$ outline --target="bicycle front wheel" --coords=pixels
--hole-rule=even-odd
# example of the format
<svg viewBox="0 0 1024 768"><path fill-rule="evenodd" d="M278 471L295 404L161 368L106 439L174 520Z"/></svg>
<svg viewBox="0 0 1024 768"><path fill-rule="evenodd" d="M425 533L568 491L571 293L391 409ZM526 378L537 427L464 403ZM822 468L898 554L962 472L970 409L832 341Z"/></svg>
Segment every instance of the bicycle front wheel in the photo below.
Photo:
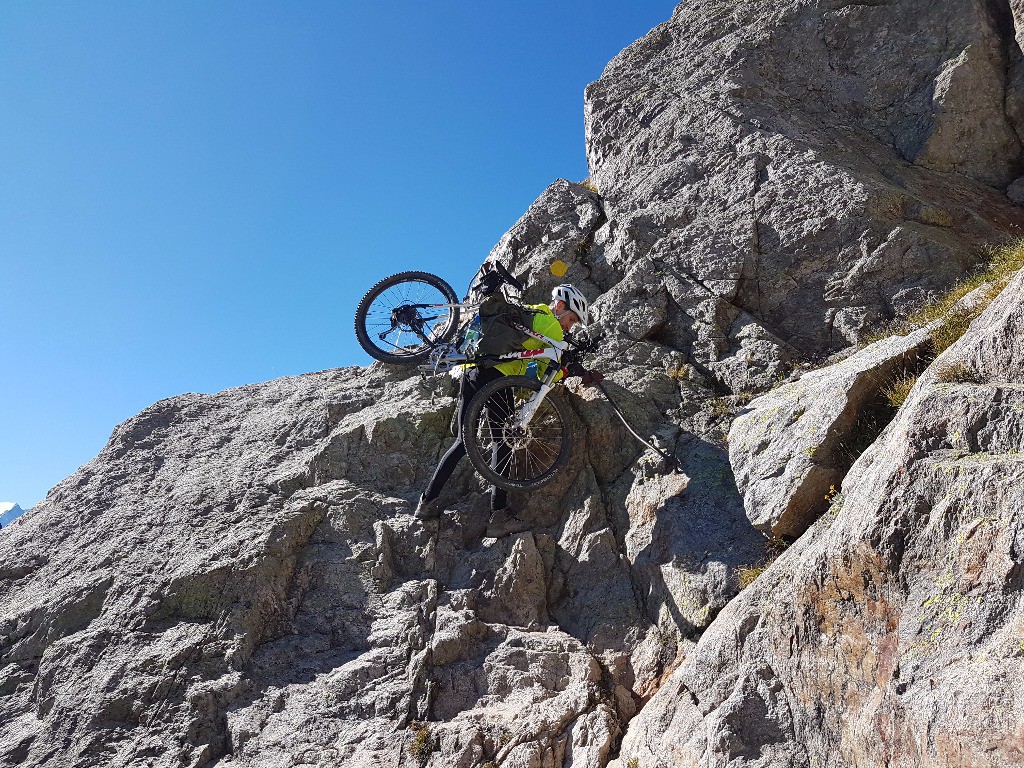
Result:
<svg viewBox="0 0 1024 768"><path fill-rule="evenodd" d="M568 461L572 442L572 430L568 409L555 393L548 393L531 419L524 427L518 424L520 413L542 387L537 380L529 377L507 376L488 383L474 398L467 411L462 436L468 457L479 474L490 483L507 490L530 490L538 488L553 479Z"/></svg>
<svg viewBox="0 0 1024 768"><path fill-rule="evenodd" d="M355 330L357 339L364 350L373 357L381 362L410 364L421 362L427 358L433 348L451 339L457 330L459 317L458 299L453 288L440 277L425 272L409 271L390 276L374 285L362 298L355 315Z"/></svg>

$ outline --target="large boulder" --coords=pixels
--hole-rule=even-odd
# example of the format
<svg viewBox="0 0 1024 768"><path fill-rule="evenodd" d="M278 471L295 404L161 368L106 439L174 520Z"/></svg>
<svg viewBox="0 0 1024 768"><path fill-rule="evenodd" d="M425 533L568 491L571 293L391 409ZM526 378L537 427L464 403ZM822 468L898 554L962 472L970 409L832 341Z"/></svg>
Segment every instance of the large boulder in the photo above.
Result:
<svg viewBox="0 0 1024 768"><path fill-rule="evenodd" d="M840 488L848 468L895 414L885 390L910 380L933 354L933 336L949 322L981 310L995 287L985 282L953 304L946 314L909 333L882 339L838 362L808 372L796 380L755 398L733 422L729 434L729 455L738 490L743 494L746 514L755 527L774 537L799 537L827 507Z"/></svg>
<svg viewBox="0 0 1024 768"><path fill-rule="evenodd" d="M558 498L569 509L526 505L534 531L502 539L483 539L487 501L467 467L446 488L443 521L426 527L411 516L413 502L447 443L453 401L446 389L427 391L417 379L377 366L306 375L209 395L187 395L163 401L118 427L99 456L57 487L23 524L4 531L0 572L0 664L1 760L25 765L277 765L328 760L354 765L475 765L492 758L509 765L558 764L570 753L578 765L601 765L636 705L632 690L661 673L656 657L635 673L628 654L645 636L645 624L589 472L569 473Z"/></svg>
<svg viewBox="0 0 1024 768"><path fill-rule="evenodd" d="M733 422L729 434L730 461L747 515L755 527L773 536L799 537L827 507L831 496L841 486L842 480L864 438L859 432L868 432L868 441L885 425L869 423L866 412L876 410L882 388L897 376L915 368L921 355L931 346L928 330L921 329L904 336L894 336L876 342L838 363L811 372L755 399Z"/></svg>
<svg viewBox="0 0 1024 768"><path fill-rule="evenodd" d="M717 394L714 385L686 362L686 355L658 338L659 327L666 321L671 297L688 291L648 260L602 293L605 277L590 261L594 237L606 223L601 199L589 185L559 180L551 185L493 249L487 260L505 263L527 286L523 297L530 302L547 302L552 286L571 280L594 302L599 318L589 330L591 336L606 336L587 364L608 374L607 389L632 426L675 451L683 472L660 480L643 448L634 441L597 390L573 387L571 402L579 418L580 446L588 477L566 478L529 501L541 519L556 519L568 509L558 545L565 549L558 569L592 585L593 603L579 595L557 609L552 618L579 637L602 638L601 645L629 648L629 664L620 657L606 660L630 689L641 695L649 691L691 634L704 628L737 591L736 569L765 557L765 539L744 519L742 499L732 481L724 438L729 414L707 415L706 403ZM738 378L755 369L765 385L784 373L777 361L789 353L750 317L707 292L698 297L714 318L719 310L728 316L749 355L747 361L737 366ZM632 594L641 618L632 638L612 639L605 627L630 627L616 618ZM553 275L549 268L557 258L569 266L566 276ZM597 584L616 599L604 599Z"/></svg>

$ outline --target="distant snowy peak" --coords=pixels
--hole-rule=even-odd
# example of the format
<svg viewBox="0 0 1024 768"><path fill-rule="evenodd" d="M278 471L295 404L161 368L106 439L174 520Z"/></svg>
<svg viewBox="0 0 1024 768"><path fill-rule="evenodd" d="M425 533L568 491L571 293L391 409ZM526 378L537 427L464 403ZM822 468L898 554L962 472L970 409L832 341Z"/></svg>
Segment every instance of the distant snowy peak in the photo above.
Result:
<svg viewBox="0 0 1024 768"><path fill-rule="evenodd" d="M25 511L17 503L9 502L0 502L0 526L6 526L12 522L21 515Z"/></svg>

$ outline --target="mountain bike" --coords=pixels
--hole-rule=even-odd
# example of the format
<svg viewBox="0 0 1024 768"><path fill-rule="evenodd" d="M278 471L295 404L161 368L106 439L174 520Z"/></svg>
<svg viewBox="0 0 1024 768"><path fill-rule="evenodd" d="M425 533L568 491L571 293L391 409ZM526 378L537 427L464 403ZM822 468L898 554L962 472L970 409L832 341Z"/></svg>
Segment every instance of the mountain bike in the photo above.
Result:
<svg viewBox="0 0 1024 768"><path fill-rule="evenodd" d="M385 363L416 364L425 373L444 373L463 365L494 365L508 361L547 362L542 376L505 376L488 384L474 398L467 409L462 438L472 465L487 482L508 490L533 490L551 481L567 463L573 442L571 414L561 397L551 391L571 371L582 372L578 356L593 349L593 345L578 340L558 341L517 323L513 326L524 336L543 342L543 349L521 350L499 355L482 355L474 353L473 336L476 311L484 299L496 290L513 289L519 296L505 296L517 304L524 288L501 264L481 267L462 302L448 283L436 275L420 271L402 272L376 283L361 300L355 316L355 334L366 353Z"/></svg>

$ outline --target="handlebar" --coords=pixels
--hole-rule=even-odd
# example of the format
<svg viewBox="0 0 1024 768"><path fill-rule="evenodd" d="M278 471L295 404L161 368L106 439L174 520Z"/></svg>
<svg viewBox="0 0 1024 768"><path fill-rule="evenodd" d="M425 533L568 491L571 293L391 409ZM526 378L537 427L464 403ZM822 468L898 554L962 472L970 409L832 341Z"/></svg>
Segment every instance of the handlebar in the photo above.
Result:
<svg viewBox="0 0 1024 768"><path fill-rule="evenodd" d="M582 353L590 353L596 351L603 340L603 336L596 337L592 339L588 337L584 338L577 338L567 331L563 337L565 341L571 344L574 349Z"/></svg>
<svg viewBox="0 0 1024 768"><path fill-rule="evenodd" d="M508 284L520 294L524 292L525 288L522 283L511 274L506 267L499 262L495 261L490 263L485 262L481 267L470 286L470 292L467 297L475 291L484 297L490 296L498 290L502 284Z"/></svg>
<svg viewBox="0 0 1024 768"><path fill-rule="evenodd" d="M495 260L494 266L499 275L503 278L505 282L512 286L517 292L522 293L525 289L521 282L517 279L499 262Z"/></svg>

